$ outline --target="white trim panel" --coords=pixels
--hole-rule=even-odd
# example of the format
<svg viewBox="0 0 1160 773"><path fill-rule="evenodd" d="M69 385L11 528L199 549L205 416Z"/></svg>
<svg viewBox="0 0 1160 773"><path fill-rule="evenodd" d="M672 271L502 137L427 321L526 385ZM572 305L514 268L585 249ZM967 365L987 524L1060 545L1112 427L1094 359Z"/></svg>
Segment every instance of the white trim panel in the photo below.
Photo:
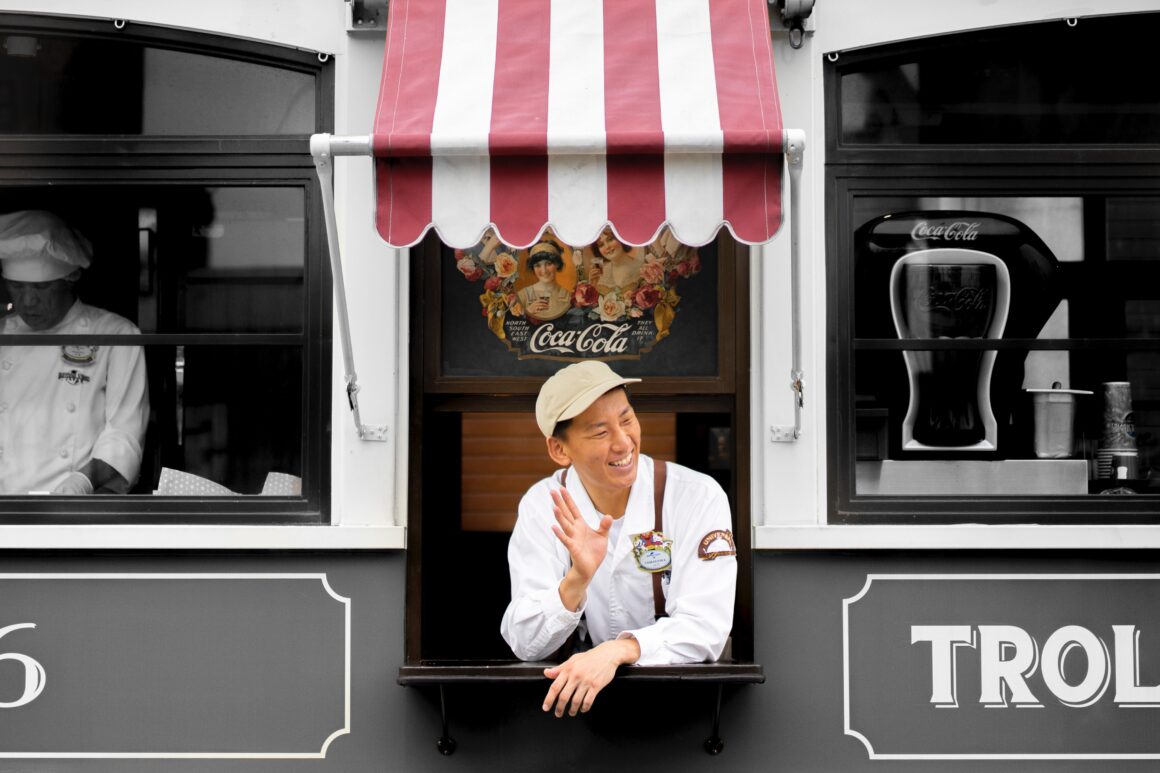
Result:
<svg viewBox="0 0 1160 773"><path fill-rule="evenodd" d="M342 550L392 550L406 548L406 529L399 526L280 526L258 525L235 526L225 525L145 525L139 524L85 525L24 525L0 526L0 544L6 549L65 549L69 550L122 549L305 550L333 549Z"/></svg>
<svg viewBox="0 0 1160 773"><path fill-rule="evenodd" d="M1160 525L1073 525L1061 526L1028 524L1008 525L909 525L901 525L755 526L753 549L784 550L874 550L878 549L993 550L1058 549L1112 550L1119 549L1160 549Z"/></svg>

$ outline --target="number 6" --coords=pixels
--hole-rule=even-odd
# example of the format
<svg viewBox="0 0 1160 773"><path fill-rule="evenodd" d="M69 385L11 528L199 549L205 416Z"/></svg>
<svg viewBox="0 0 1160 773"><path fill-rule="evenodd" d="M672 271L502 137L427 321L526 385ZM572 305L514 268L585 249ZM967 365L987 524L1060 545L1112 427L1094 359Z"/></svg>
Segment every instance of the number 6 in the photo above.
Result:
<svg viewBox="0 0 1160 773"><path fill-rule="evenodd" d="M45 686L46 676L43 666L36 660L26 655L18 653L2 653L0 657L0 661L14 660L24 665L25 673L25 684L23 693L18 700L11 702L0 701L0 708L7 708L18 707L29 703L40 695ZM0 628L0 638L15 630L36 627L34 623L23 623Z"/></svg>

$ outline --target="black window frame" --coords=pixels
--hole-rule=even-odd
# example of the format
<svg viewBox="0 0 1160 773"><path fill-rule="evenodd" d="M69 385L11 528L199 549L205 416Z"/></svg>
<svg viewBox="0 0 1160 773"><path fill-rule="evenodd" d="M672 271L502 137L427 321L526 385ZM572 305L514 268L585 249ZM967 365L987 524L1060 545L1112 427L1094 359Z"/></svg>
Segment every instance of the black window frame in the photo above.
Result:
<svg viewBox="0 0 1160 773"><path fill-rule="evenodd" d="M1047 145L924 145L899 143L882 145L842 142L841 77L845 71L909 56L942 45L947 35L826 55L823 62L825 121L825 212L827 334L828 486L827 521L832 524L1003 524L1007 523L1090 524L1148 524L1160 522L1160 497L1035 496L1025 497L923 496L858 496L855 486L854 368L856 351L902 349L900 341L855 340L854 331L854 211L858 197L886 196L1083 197L1086 203L1104 196L1160 195L1160 145L1125 144ZM1112 345L1128 350L1160 350L1160 340L1142 338L1072 339L988 341L986 348L1071 351ZM954 33L961 36L989 34L985 31ZM1100 236L1085 227L1085 240Z"/></svg>
<svg viewBox="0 0 1160 773"><path fill-rule="evenodd" d="M0 187L130 186L271 187L302 189L304 206L304 296L303 327L301 333L148 333L118 342L144 346L241 346L292 345L302 350L301 448L303 489L301 497L179 497L136 495L103 495L84 498L0 496L0 519L19 524L289 524L298 525L327 523L330 511L331 321L331 284L320 192L306 135L255 135L148 136L62 134L58 135L0 135ZM117 26L112 21L1 13L0 26L7 34L30 35L45 34L94 39L109 39L268 66L307 74L315 78L315 132L333 131L334 67L330 55L224 36L134 23ZM91 341L102 346L118 343L105 337Z"/></svg>

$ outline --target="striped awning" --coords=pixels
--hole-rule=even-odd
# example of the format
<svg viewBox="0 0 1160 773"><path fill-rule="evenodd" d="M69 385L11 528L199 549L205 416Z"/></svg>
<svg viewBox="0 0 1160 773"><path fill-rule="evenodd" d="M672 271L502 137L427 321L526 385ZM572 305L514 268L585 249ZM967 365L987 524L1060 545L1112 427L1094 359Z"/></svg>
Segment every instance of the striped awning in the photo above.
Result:
<svg viewBox="0 0 1160 773"><path fill-rule="evenodd" d="M509 246L528 247L548 227L566 244L590 244L607 225L629 245L648 244L666 226L685 245L709 243L723 225L742 243L768 242L780 227L783 134L771 50L767 0L392 0L374 133L378 230L389 244L402 247L417 243L432 226L450 247L471 247L491 226Z"/></svg>

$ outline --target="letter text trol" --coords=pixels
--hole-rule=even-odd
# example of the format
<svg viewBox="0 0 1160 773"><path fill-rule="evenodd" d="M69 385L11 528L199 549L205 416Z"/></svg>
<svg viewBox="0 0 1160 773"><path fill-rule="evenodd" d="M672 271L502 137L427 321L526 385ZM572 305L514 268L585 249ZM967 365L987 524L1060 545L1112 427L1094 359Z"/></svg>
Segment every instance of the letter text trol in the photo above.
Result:
<svg viewBox="0 0 1160 773"><path fill-rule="evenodd" d="M1079 708L1089 706L1101 698L1108 687L1110 671L1108 650L1104 642L1089 630L1080 626L1069 625L1056 630L1046 641L1043 648L1041 669L1044 683L1056 698L1065 705ZM1077 648L1082 650L1086 657L1086 674L1078 684L1072 684L1066 676L1069 657Z"/></svg>
<svg viewBox="0 0 1160 773"><path fill-rule="evenodd" d="M989 706L1042 706L1027 685L1025 680L1037 670L1039 654L1037 642L1021 627L1005 625L978 625L980 661L980 703Z"/></svg>
<svg viewBox="0 0 1160 773"><path fill-rule="evenodd" d="M1113 625L1115 661L1115 702L1121 706L1130 707L1160 707L1160 685L1140 685L1140 669L1139 644L1140 632L1135 625Z"/></svg>
<svg viewBox="0 0 1160 773"><path fill-rule="evenodd" d="M1113 625L1114 649L1111 653L1105 639L1085 627L1073 625L1062 626L1050 634L1040 652L1036 640L1020 627L1012 626L932 625L911 625L911 644L930 642L931 704L941 708L958 708L958 648L965 647L978 650L981 684L979 702L989 707L1041 705L1026 683L1039 670L1043 685L1064 706L1079 708L1091 707L1104 696L1115 672L1114 704L1123 707L1160 707L1160 685L1142 685L1140 676L1139 631L1135 625Z"/></svg>
<svg viewBox="0 0 1160 773"><path fill-rule="evenodd" d="M934 706L958 708L957 689L956 651L961 646L975 647L974 633L970 625L933 625L931 626L911 626L911 643L931 642L931 676L932 688L930 701Z"/></svg>

